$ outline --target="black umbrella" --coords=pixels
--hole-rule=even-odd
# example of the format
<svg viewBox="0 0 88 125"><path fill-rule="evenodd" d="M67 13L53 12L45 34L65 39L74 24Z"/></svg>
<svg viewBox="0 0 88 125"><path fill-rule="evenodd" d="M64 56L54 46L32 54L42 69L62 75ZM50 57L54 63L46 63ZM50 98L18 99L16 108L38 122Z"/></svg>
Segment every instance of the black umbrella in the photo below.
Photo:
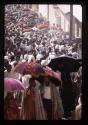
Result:
<svg viewBox="0 0 88 125"><path fill-rule="evenodd" d="M54 70L58 70L66 72L77 72L79 68L81 65L77 60L68 56L63 56L56 58L52 59L50 63L47 65L50 67Z"/></svg>
<svg viewBox="0 0 88 125"><path fill-rule="evenodd" d="M82 59L76 59L76 61L80 63L81 67L82 65Z"/></svg>

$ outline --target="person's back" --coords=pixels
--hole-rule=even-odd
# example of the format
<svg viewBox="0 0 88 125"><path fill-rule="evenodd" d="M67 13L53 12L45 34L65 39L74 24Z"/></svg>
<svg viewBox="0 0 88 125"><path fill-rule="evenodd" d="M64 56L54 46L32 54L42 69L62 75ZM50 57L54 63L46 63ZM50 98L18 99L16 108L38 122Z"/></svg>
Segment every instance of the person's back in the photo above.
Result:
<svg viewBox="0 0 88 125"><path fill-rule="evenodd" d="M20 113L18 107L18 105L16 99L14 99L13 94L14 93L7 93L7 95L5 99L4 106L4 116L5 120L20 120Z"/></svg>
<svg viewBox="0 0 88 125"><path fill-rule="evenodd" d="M35 111L35 94L33 88L35 86L35 82L33 78L32 77L29 81L29 86L26 90L25 92L23 104L24 116L24 120L36 120Z"/></svg>
<svg viewBox="0 0 88 125"><path fill-rule="evenodd" d="M75 109L75 99L73 91L71 78L69 74L70 73L61 72L62 74L61 73L62 77L61 75L62 79L62 85L61 94L62 102L64 110L64 117L70 117L71 115L71 111L74 111Z"/></svg>
<svg viewBox="0 0 88 125"><path fill-rule="evenodd" d="M22 83L24 84L25 88L28 88L29 84L29 81L31 77L31 75L26 75L22 76Z"/></svg>
<svg viewBox="0 0 88 125"><path fill-rule="evenodd" d="M79 104L76 106L75 115L75 120L81 120L81 116L82 108L81 100L80 96L78 100Z"/></svg>
<svg viewBox="0 0 88 125"><path fill-rule="evenodd" d="M50 81L46 76L44 79L44 85L42 91L42 93L43 103L46 114L48 120L52 120L52 103L51 94Z"/></svg>

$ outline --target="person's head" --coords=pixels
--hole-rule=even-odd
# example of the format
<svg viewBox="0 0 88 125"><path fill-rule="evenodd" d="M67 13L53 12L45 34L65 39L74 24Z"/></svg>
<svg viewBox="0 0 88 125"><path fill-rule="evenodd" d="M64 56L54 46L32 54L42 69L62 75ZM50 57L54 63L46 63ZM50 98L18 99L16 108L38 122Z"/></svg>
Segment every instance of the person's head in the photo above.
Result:
<svg viewBox="0 0 88 125"><path fill-rule="evenodd" d="M14 67L18 64L17 61L13 64L14 66Z"/></svg>
<svg viewBox="0 0 88 125"><path fill-rule="evenodd" d="M6 59L4 59L4 65L6 68L9 64L9 61Z"/></svg>
<svg viewBox="0 0 88 125"><path fill-rule="evenodd" d="M31 54L32 54L32 50L31 50L26 53Z"/></svg>
<svg viewBox="0 0 88 125"><path fill-rule="evenodd" d="M30 77L29 84L30 89L31 87L35 87L36 83L35 82L35 78L33 76L31 79Z"/></svg>
<svg viewBox="0 0 88 125"><path fill-rule="evenodd" d="M6 66L7 72L10 72L12 68L12 66L10 64Z"/></svg>
<svg viewBox="0 0 88 125"><path fill-rule="evenodd" d="M15 58L13 55L12 55L10 58L12 62Z"/></svg>
<svg viewBox="0 0 88 125"><path fill-rule="evenodd" d="M19 62L20 58L20 57L16 55L16 61Z"/></svg>
<svg viewBox="0 0 88 125"><path fill-rule="evenodd" d="M9 100L14 98L13 93L14 92L7 92L6 100Z"/></svg>

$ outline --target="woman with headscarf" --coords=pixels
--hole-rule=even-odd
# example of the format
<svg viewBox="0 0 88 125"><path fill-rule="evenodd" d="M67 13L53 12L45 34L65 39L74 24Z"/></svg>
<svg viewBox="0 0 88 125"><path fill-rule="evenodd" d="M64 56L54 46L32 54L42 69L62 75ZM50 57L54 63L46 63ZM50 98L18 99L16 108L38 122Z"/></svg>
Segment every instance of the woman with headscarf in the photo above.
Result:
<svg viewBox="0 0 88 125"><path fill-rule="evenodd" d="M35 101L34 100L35 96L33 87L35 86L35 81L32 77L29 82L30 82L30 84L28 88L26 89L25 93L24 97L25 96L24 98L23 105L24 119L25 120L35 120L36 116L35 115Z"/></svg>
<svg viewBox="0 0 88 125"><path fill-rule="evenodd" d="M25 94L23 105L23 108L24 120L46 120L45 113L42 102L41 95L39 89L40 91L39 86L38 80L37 82L33 76L32 78L30 78L29 82L29 86L26 91Z"/></svg>

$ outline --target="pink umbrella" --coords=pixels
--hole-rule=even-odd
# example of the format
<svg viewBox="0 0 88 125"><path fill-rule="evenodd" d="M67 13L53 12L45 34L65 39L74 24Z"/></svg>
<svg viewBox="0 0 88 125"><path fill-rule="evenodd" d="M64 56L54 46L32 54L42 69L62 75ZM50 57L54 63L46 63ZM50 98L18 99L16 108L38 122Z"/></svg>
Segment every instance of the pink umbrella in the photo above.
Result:
<svg viewBox="0 0 88 125"><path fill-rule="evenodd" d="M24 90L26 88L21 84L23 83L19 81L19 80L11 78L6 77L5 79L4 77L4 91L6 92L10 91L8 92L12 92L16 90Z"/></svg>
<svg viewBox="0 0 88 125"><path fill-rule="evenodd" d="M30 28L26 29L23 29L23 32L31 32L33 30Z"/></svg>
<svg viewBox="0 0 88 125"><path fill-rule="evenodd" d="M27 72L28 68L27 69L28 63L26 62L22 62L18 64L17 64L13 70L11 71L16 72L17 72L21 74L25 74L23 73Z"/></svg>
<svg viewBox="0 0 88 125"><path fill-rule="evenodd" d="M45 73L46 76L50 76L55 78L61 81L61 74L58 70L58 72L54 72L50 67L46 66L47 67L43 67L43 69Z"/></svg>
<svg viewBox="0 0 88 125"><path fill-rule="evenodd" d="M21 74L25 74L23 75L28 74L29 74L33 76L38 76L44 73L43 68L39 63L37 63L29 62L31 63L25 62L24 63L20 63L15 67L13 71L16 72L20 73Z"/></svg>

